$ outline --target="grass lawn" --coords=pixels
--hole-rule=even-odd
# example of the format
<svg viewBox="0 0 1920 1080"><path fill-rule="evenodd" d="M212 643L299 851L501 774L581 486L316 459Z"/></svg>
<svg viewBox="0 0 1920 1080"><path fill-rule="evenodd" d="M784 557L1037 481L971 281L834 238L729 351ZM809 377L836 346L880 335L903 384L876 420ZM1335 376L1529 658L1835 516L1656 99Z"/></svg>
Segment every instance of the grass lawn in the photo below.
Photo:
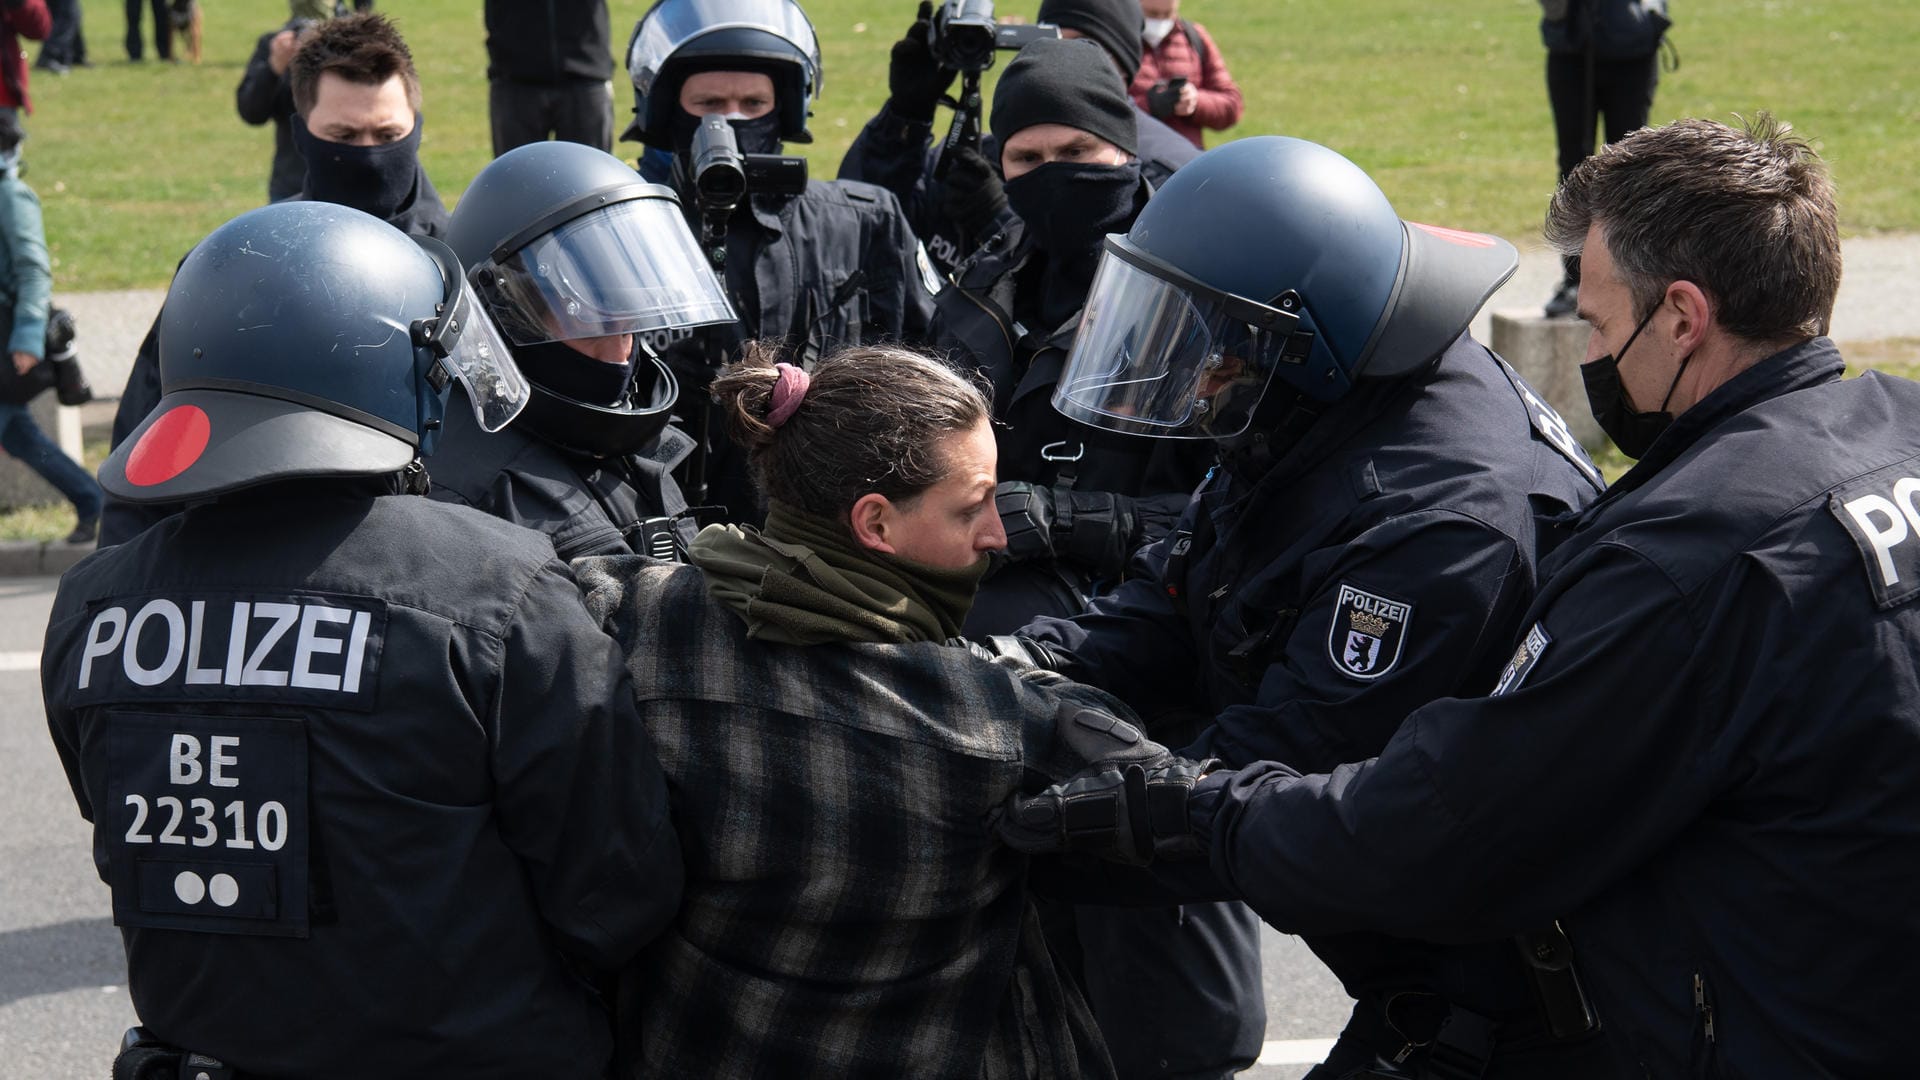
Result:
<svg viewBox="0 0 1920 1080"><path fill-rule="evenodd" d="M1369 170L1405 217L1497 232L1524 244L1536 241L1539 218L1556 176L1535 0L1187 0L1181 12L1212 30L1247 98L1247 117L1228 137L1283 132L1330 144ZM205 10L206 62L200 65L126 62L120 5L93 0L85 24L95 67L60 77L33 71L28 174L43 199L58 291L163 286L181 254L216 224L263 201L272 141L270 129L246 127L234 112L233 92L258 36L285 20L282 0L218 0ZM1835 174L1848 233L1920 230L1920 188L1908 177L1920 149L1920 81L1907 62L1920 52L1920 8L1865 0L1724 0L1677 6L1679 70L1663 75L1653 119L1774 111L1817 139ZM479 0L381 0L412 43L425 85L423 160L450 202L488 159L484 33ZM915 0L813 0L805 4L822 38L826 75L809 152L818 176L831 177L848 143L884 98L887 49L912 18ZM60 508L0 516L0 538L55 538L71 527L69 511ZM618 61L646 0L611 0ZM1856 365L1911 357L1916 342L1875 355L1851 353ZM1039 0L1000 4L1000 13L1031 17ZM623 127L632 94L622 74L615 89ZM1601 461L1614 476L1630 463L1614 453ZM1890 362L1887 369L1914 377L1920 370ZM638 147L622 143L615 151L631 160ZM105 447L88 447L91 466Z"/></svg>
<svg viewBox="0 0 1920 1080"><path fill-rule="evenodd" d="M1187 0L1182 13L1209 25L1247 97L1247 117L1231 136L1280 132L1328 143L1367 167L1406 217L1499 232L1524 244L1532 240L1555 177L1535 0ZM272 135L237 120L232 94L258 35L285 20L282 0L221 0L207 5L203 65L126 62L120 5L96 0L85 10L93 67L61 78L34 71L29 176L43 198L59 290L163 285L184 250L218 223L263 201ZM1920 81L1908 63L1920 50L1920 10L1879 0L1724 0L1718 4L1677 4L1679 71L1663 76L1654 120L1772 110L1817 138L1838 177L1849 232L1920 229L1920 186L1909 182L1920 130ZM452 201L488 158L484 35L479 0L383 0L414 48L426 91L423 157L437 187ZM811 149L816 175L831 176L851 138L884 98L887 49L913 15L913 0L814 0L806 4L823 41L826 75ZM612 0L619 57L644 0ZM1000 5L1001 14L1033 15L1038 0ZM616 88L623 126L632 95L623 75Z"/></svg>

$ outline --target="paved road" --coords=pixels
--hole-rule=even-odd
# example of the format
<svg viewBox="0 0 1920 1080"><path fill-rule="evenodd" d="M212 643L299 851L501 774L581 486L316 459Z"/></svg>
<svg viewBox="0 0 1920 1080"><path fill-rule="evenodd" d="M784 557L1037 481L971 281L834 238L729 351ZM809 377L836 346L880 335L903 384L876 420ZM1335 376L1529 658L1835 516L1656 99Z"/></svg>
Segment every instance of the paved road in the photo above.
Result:
<svg viewBox="0 0 1920 1080"><path fill-rule="evenodd" d="M46 731L38 685L38 651L55 584L51 578L0 579L0 808L0 1063L0 1074L42 1080L91 1080L104 1074L114 1041L133 1020L117 932L111 927L109 895L92 869L89 828L79 817ZM1260 1080L1295 1080L1344 1022L1346 1000L1338 987L1297 940L1268 931L1263 944L1270 1023L1268 1062L1243 1075Z"/></svg>

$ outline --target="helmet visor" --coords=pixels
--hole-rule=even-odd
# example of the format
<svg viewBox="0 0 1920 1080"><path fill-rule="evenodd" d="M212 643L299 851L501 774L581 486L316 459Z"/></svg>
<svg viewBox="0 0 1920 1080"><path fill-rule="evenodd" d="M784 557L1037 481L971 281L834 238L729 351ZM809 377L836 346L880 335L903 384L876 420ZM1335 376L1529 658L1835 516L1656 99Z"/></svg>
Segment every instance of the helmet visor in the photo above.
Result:
<svg viewBox="0 0 1920 1080"><path fill-rule="evenodd" d="M673 201L661 197L626 200L574 219L537 238L481 275L493 316L508 340L517 345L582 339L730 322L736 318L723 289Z"/></svg>
<svg viewBox="0 0 1920 1080"><path fill-rule="evenodd" d="M481 429L493 433L505 427L526 406L531 392L527 382L514 363L511 354L467 281L460 281L461 296L452 309L456 315L439 341L446 351L442 361L447 371L463 385Z"/></svg>
<svg viewBox="0 0 1920 1080"><path fill-rule="evenodd" d="M809 81L814 98L818 96L822 66L818 42L811 24L798 5L789 0L662 0L641 19L630 47L627 68L634 85L643 96L651 93L664 65L675 52L694 39L710 32L732 29L761 30L789 43L811 66Z"/></svg>
<svg viewBox="0 0 1920 1080"><path fill-rule="evenodd" d="M1100 428L1162 438L1228 438L1245 431L1270 382L1295 317L1262 304L1219 293L1109 238L1053 402L1063 415Z"/></svg>

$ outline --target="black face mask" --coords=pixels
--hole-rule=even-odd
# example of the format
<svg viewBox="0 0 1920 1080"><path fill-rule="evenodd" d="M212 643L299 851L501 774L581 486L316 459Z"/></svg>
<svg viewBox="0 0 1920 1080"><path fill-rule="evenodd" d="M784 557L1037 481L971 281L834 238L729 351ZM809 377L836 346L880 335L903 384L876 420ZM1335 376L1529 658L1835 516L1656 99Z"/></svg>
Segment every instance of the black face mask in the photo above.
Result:
<svg viewBox="0 0 1920 1080"><path fill-rule="evenodd" d="M344 205L386 220L394 217L406 206L414 191L419 166L417 156L423 124L417 113L411 133L394 142L373 146L355 146L323 139L309 132L303 118L289 126L292 136L307 165L305 192L311 199Z"/></svg>
<svg viewBox="0 0 1920 1080"><path fill-rule="evenodd" d="M1048 256L1037 315L1048 331L1061 325L1083 307L1099 262L1105 235L1128 230L1141 205L1140 165L1136 162L1118 166L1050 161L1005 184L1009 206L1020 216L1035 245Z"/></svg>
<svg viewBox="0 0 1920 1080"><path fill-rule="evenodd" d="M1135 215L1140 184L1140 166L1136 161L1121 165L1049 162L1005 183L1005 192L1010 207L1022 220L1027 231L1039 248L1056 258L1097 257L1105 234L1125 231Z"/></svg>
<svg viewBox="0 0 1920 1080"><path fill-rule="evenodd" d="M1658 309L1658 304L1641 321L1620 351L1582 365L1581 372L1592 414L1601 428L1624 454L1636 460L1644 456L1653 443L1673 422L1674 417L1665 409L1693 354L1684 356L1658 411L1642 412L1634 409L1619 375L1619 360L1648 324Z"/></svg>
<svg viewBox="0 0 1920 1080"><path fill-rule="evenodd" d="M777 154L781 149L779 110L777 108L755 119L728 119L728 123L733 130L738 150L743 154ZM671 135L676 154L683 157L690 153L694 135L702 119L678 108L671 120Z"/></svg>
<svg viewBox="0 0 1920 1080"><path fill-rule="evenodd" d="M533 345L521 345L514 348L515 360L529 380L555 393L579 402L596 405L611 405L621 400L627 393L635 368L632 358L618 364L604 362L579 352L563 342L546 342Z"/></svg>

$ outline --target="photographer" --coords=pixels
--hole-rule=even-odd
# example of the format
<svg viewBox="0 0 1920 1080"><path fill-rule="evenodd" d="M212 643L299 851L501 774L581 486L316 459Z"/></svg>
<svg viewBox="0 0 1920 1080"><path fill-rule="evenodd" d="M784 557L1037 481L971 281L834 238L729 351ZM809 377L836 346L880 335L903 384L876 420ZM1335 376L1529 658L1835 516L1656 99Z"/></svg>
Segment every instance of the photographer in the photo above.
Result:
<svg viewBox="0 0 1920 1080"><path fill-rule="evenodd" d="M332 17L332 6L310 0L290 0L290 17L284 26L261 35L236 90L236 108L243 122L256 126L272 123L274 130L274 154L268 184L268 201L280 201L301 191L307 166L295 143L290 129L296 111L288 75L301 30Z"/></svg>
<svg viewBox="0 0 1920 1080"><path fill-rule="evenodd" d="M959 71L935 56L940 24L951 22L959 0L936 5L922 1L914 24L893 47L889 64L889 99L851 145L840 166L839 177L880 184L897 196L940 273L951 276L976 248L1007 226L1009 218L999 170L999 149L991 134L981 139L977 148L958 148L950 161L941 161L946 150L933 142L935 110L959 77ZM1087 37L1102 46L1125 85L1138 73L1142 18L1135 0L1044 0L1036 20L1066 38ZM1156 188L1199 153L1187 140L1159 120L1136 108L1137 155L1145 178ZM992 16L992 4L975 0L974 8ZM1027 39L1015 36L1009 44L1017 48Z"/></svg>
<svg viewBox="0 0 1920 1080"><path fill-rule="evenodd" d="M659 349L681 385L680 416L700 443L683 476L690 501L724 505L735 520L757 520L762 512L744 463L722 434L704 391L714 371L749 338L779 342L796 364L843 345L883 341L925 342L939 281L892 194L869 183L800 181L805 162L789 158L777 172L780 184L763 188L747 177L745 191L731 210L703 200L695 145L704 123L721 126L724 155L737 163L777 158L784 141L811 142L807 120L822 77L818 44L806 14L790 0L662 0L638 22L629 50L628 67L636 92L635 120L624 135L670 156L647 155L640 169L645 179L674 186L695 228L714 233L708 248L724 265L724 283L740 321L699 333L660 334Z"/></svg>
<svg viewBox="0 0 1920 1080"><path fill-rule="evenodd" d="M1229 73L1217 45L1202 25L1179 17L1180 0L1140 0L1145 23L1141 66L1130 87L1131 98L1142 108L1199 147L1204 148L1202 129L1224 130L1239 122L1244 112L1243 96Z"/></svg>

